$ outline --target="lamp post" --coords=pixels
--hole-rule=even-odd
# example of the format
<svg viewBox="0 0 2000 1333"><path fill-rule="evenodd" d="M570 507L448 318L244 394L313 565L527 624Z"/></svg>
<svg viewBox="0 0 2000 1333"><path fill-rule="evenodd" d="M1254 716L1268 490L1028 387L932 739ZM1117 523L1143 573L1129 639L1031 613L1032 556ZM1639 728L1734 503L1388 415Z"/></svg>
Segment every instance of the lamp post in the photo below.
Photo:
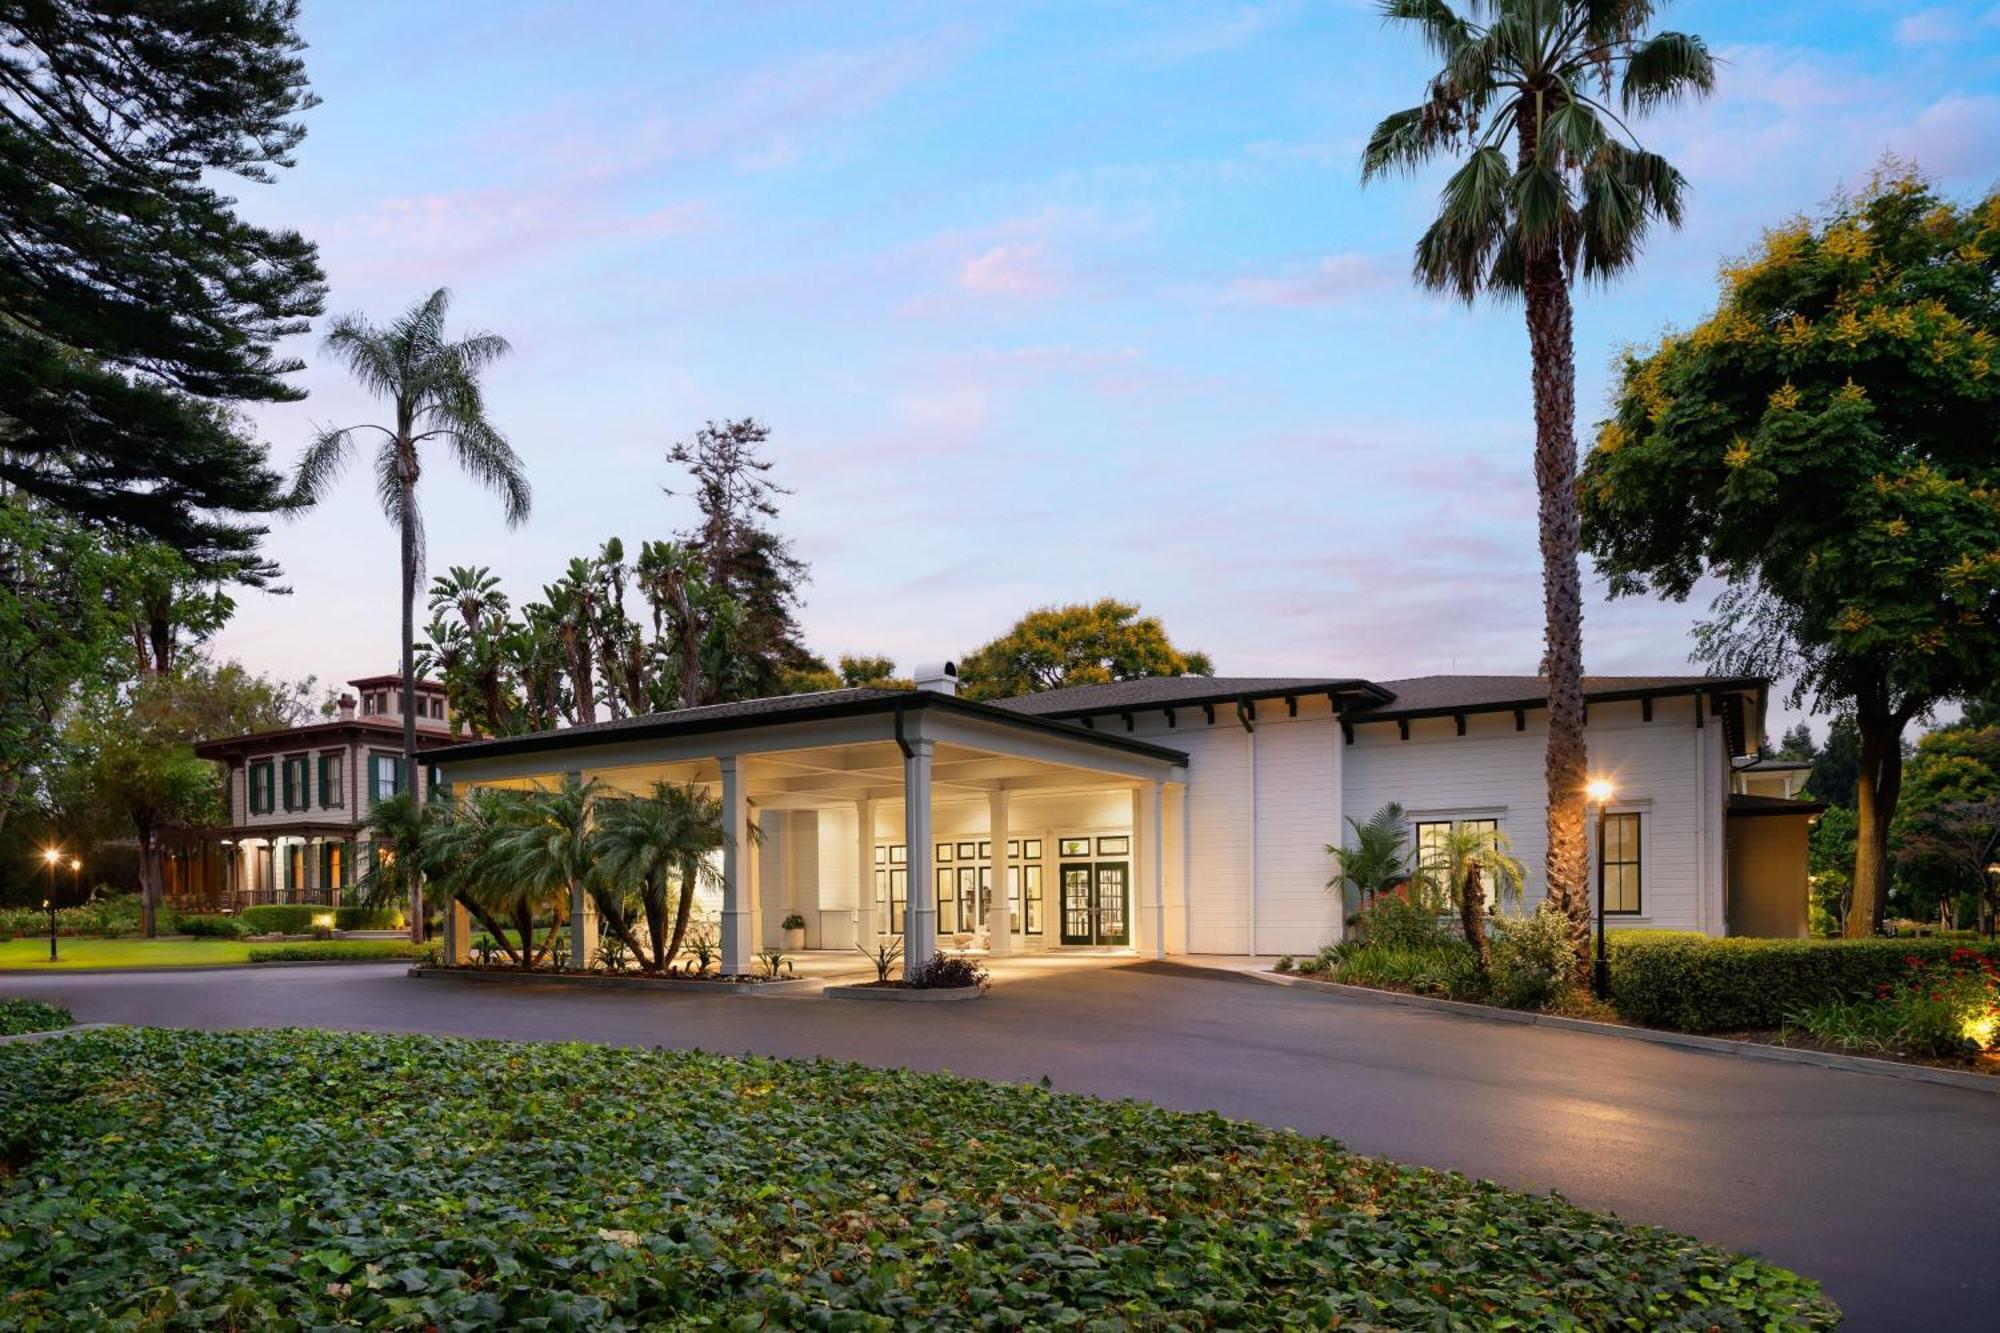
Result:
<svg viewBox="0 0 2000 1333"><path fill-rule="evenodd" d="M57 945L57 910L55 900L55 870L62 860L60 850L53 848L44 849L43 855L48 877L48 891L44 904L48 919L49 945L49 962L58 962Z"/></svg>
<svg viewBox="0 0 2000 1333"><path fill-rule="evenodd" d="M1606 817L1608 805L1614 794L1614 786L1609 779L1600 777L1590 780L1586 789L1588 798L1597 805L1597 852L1595 946L1592 973L1592 989L1594 997L1601 1002L1608 998L1609 965L1606 947Z"/></svg>

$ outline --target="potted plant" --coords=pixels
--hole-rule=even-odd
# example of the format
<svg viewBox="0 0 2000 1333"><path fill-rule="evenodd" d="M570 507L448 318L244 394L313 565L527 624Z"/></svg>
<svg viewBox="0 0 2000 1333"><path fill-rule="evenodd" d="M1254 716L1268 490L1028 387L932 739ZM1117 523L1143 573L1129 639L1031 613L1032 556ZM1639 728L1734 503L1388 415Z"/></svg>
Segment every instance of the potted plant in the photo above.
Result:
<svg viewBox="0 0 2000 1333"><path fill-rule="evenodd" d="M801 914L795 912L786 916L780 924L783 932L785 949L794 952L802 950L806 947L805 936L806 921Z"/></svg>

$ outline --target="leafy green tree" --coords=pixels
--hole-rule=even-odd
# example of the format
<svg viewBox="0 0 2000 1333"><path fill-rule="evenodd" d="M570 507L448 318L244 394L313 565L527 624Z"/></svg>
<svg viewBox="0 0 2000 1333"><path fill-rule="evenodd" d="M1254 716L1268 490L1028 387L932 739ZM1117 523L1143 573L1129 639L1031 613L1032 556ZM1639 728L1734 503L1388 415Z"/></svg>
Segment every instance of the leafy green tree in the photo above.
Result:
<svg viewBox="0 0 2000 1333"><path fill-rule="evenodd" d="M1342 894L1344 920L1349 921L1378 895L1392 891L1411 879L1410 830L1403 806L1392 801L1379 809L1365 822L1350 816L1347 821L1352 833L1346 845L1327 845L1326 852L1334 859L1335 873L1328 881L1325 888Z"/></svg>
<svg viewBox="0 0 2000 1333"><path fill-rule="evenodd" d="M608 797L599 802L592 846L596 872L593 882L601 893L635 892L646 929L646 948L629 927L620 931L645 971L664 972L671 966L684 940L697 888L720 877L711 856L725 847L727 836L719 801L698 786L657 782L647 796ZM670 902L673 920L670 929L667 920Z"/></svg>
<svg viewBox="0 0 2000 1333"><path fill-rule="evenodd" d="M504 337L478 332L454 341L445 336L450 293L442 288L384 327L355 314L338 318L324 340L325 349L347 364L359 384L391 405L390 423L323 429L302 455L296 471L293 504L314 505L353 455L357 437L380 438L374 461L375 490L384 514L398 530L401 562L401 672L406 683L415 680L415 603L424 554L424 528L417 492L427 445L445 447L461 470L500 496L510 528L527 520L531 495L520 460L499 430L488 419L480 378L485 369L510 349ZM402 689L404 790L420 789L415 720L415 691ZM410 914L412 934L420 940L423 928L421 893L414 885Z"/></svg>
<svg viewBox="0 0 2000 1333"><path fill-rule="evenodd" d="M1784 762L1809 763L1815 760L1819 751L1808 722L1800 721L1784 733L1777 750L1768 756Z"/></svg>
<svg viewBox="0 0 2000 1333"><path fill-rule="evenodd" d="M1727 581L1698 637L1703 657L1727 672L1789 677L1820 712L1851 712L1858 735L1857 844L1848 935L1880 929L1889 886L1889 833L1902 787L1904 729L1940 704L1990 691L2000 648L2000 377L1994 370L2000 327L2000 192L1966 208L1940 198L1926 181L1891 168L1861 195L1836 200L1819 220L1797 219L1767 234L1756 253L1725 271L1720 307L1706 323L1626 359L1612 417L1603 427L1582 479L1584 535L1615 595L1651 589L1682 600L1709 574Z"/></svg>
<svg viewBox="0 0 2000 1333"><path fill-rule="evenodd" d="M93 534L37 503L17 496L0 496L0 827L33 797L33 775L50 755L64 712L86 687L119 675L127 624L115 595L121 575L116 561Z"/></svg>
<svg viewBox="0 0 2000 1333"><path fill-rule="evenodd" d="M323 305L324 283L313 246L294 231L257 227L237 214L226 180L266 183L288 165L304 131L297 117L313 103L300 54L296 0L149 0L141 5L43 0L0 7L0 237L0 481L131 541L156 540L178 551L201 573L260 584L276 571L254 553L264 528L242 520L281 508L283 482L232 403L292 401L304 394L287 379L301 364L277 354L279 340L304 331Z"/></svg>
<svg viewBox="0 0 2000 1333"><path fill-rule="evenodd" d="M1853 805L1831 805L1811 827L1808 845L1809 918L1812 934L1828 936L1843 935L1852 900L1852 880L1858 824Z"/></svg>
<svg viewBox="0 0 2000 1333"><path fill-rule="evenodd" d="M839 683L845 688L906 688L912 683L907 678L896 678L894 660L886 656L867 656L841 655L838 660Z"/></svg>
<svg viewBox="0 0 2000 1333"><path fill-rule="evenodd" d="M1835 714L1829 725L1826 741L1812 757L1813 766L1807 778L1806 792L1815 799L1850 810L1855 807L1860 768L1860 745L1859 730L1851 711Z"/></svg>
<svg viewBox="0 0 2000 1333"><path fill-rule="evenodd" d="M959 661L960 689L970 698L984 700L1019 696L1064 687L1159 676L1213 675L1213 665L1206 654L1175 649L1158 618L1140 615L1138 606L1108 598L1093 603L1044 608L1030 612L1007 632Z"/></svg>
<svg viewBox="0 0 2000 1333"><path fill-rule="evenodd" d="M1897 882L1891 896L1902 915L1924 920L1944 916L1949 922L1973 916L1988 886L1986 846L2000 829L2000 727L1952 727L1930 731L1919 740L1907 768L1903 792L1891 832Z"/></svg>
<svg viewBox="0 0 2000 1333"><path fill-rule="evenodd" d="M1666 160L1633 142L1625 118L1712 90L1716 71L1702 39L1673 31L1646 35L1655 0L1471 0L1457 9L1441 0L1381 0L1385 18L1413 29L1440 64L1419 104L1383 118L1363 150L1362 179L1416 171L1443 157L1461 162L1443 187L1437 216L1415 246L1414 271L1420 285L1472 302L1484 295L1523 302L1531 355L1545 617L1544 672L1547 677L1547 890L1583 941L1589 922L1581 588L1575 491L1577 464L1571 286L1578 276L1606 281L1636 262L1652 222L1680 225L1684 179Z"/></svg>

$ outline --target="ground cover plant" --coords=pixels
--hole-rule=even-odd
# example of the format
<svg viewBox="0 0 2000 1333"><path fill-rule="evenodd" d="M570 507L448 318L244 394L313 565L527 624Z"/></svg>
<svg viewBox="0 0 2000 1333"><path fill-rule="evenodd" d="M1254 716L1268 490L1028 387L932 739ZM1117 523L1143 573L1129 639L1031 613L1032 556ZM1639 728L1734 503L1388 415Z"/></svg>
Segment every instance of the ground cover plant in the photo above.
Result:
<svg viewBox="0 0 2000 1333"><path fill-rule="evenodd" d="M1690 1240L1452 1176L1350 1155L1329 1141L1190 1114L937 1075L678 1052L302 1031L210 1033L115 1029L0 1052L0 1326L402 1326L964 1328L1023 1326L1326 1327L1330 1325L1703 1328L1831 1327L1837 1315L1807 1280Z"/></svg>
<svg viewBox="0 0 2000 1333"><path fill-rule="evenodd" d="M73 1015L65 1008L35 1000L17 999L0 999L0 1036L53 1030L69 1027L73 1022Z"/></svg>
<svg viewBox="0 0 2000 1333"><path fill-rule="evenodd" d="M1820 1043L1845 1049L1942 1059L1974 1057L2000 1042L2000 963L1967 947L1956 947L1944 961L1929 960L1912 953L1905 957L1905 970L1898 981L1879 983L1873 996L1861 999L1835 999L1800 1008L1787 1016L1785 1035L1802 1034Z"/></svg>

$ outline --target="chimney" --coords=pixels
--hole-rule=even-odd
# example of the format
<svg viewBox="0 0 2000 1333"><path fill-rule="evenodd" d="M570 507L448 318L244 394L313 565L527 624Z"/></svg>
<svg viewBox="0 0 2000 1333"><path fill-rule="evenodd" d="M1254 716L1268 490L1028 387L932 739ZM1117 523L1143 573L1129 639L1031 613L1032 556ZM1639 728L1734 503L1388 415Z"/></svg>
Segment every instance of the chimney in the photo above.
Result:
<svg viewBox="0 0 2000 1333"><path fill-rule="evenodd" d="M919 665L914 671L914 682L917 689L953 696L958 693L958 671L955 663L946 661L940 664Z"/></svg>
<svg viewBox="0 0 2000 1333"><path fill-rule="evenodd" d="M341 721L352 721L356 717L357 699L351 694L344 693L339 696L338 702L339 716Z"/></svg>

